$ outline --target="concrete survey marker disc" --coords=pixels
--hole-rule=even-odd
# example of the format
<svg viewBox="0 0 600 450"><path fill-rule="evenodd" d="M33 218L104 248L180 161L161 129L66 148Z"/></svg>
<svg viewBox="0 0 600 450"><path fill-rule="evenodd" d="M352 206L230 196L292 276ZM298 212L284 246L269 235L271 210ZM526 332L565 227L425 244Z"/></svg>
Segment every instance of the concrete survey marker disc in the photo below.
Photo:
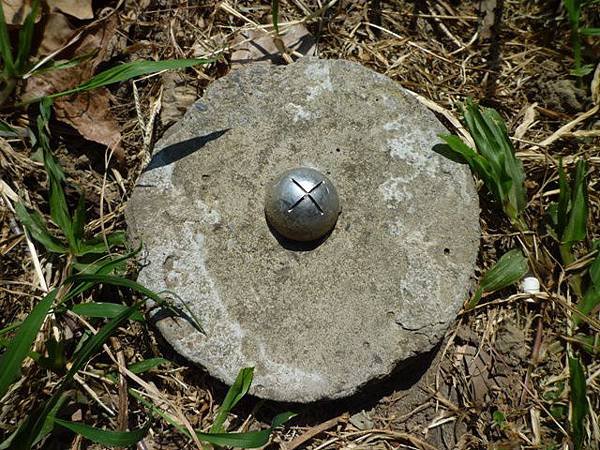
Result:
<svg viewBox="0 0 600 450"><path fill-rule="evenodd" d="M249 65L214 82L178 124L174 125L156 145L153 158L133 192L126 214L132 237L145 244L138 282L188 308L203 326L205 334L196 331L189 322L163 311L155 315L159 330L175 350L230 385L241 367L255 366L255 379L251 393L268 399L303 402L348 396L370 381L384 377L409 358L425 353L438 343L466 297L479 244L478 201L468 167L446 159L433 149L445 129L434 116L391 79L351 62L309 58L288 66ZM268 184L279 175L297 167L315 168L336 186L341 210L332 232L317 243L289 243L274 234L265 219L265 195Z"/></svg>

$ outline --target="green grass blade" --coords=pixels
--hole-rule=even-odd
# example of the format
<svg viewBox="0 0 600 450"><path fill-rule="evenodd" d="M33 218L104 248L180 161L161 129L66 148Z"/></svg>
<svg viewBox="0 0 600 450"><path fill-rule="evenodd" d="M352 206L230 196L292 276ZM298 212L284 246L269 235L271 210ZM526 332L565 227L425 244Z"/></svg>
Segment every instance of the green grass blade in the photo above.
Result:
<svg viewBox="0 0 600 450"><path fill-rule="evenodd" d="M128 389L129 394L146 407L151 413L156 414L176 429L182 434L189 438L190 435L187 429L183 427L180 423L167 413L150 402L137 392L131 389Z"/></svg>
<svg viewBox="0 0 600 450"><path fill-rule="evenodd" d="M61 242L50 234L40 214L36 211L29 211L20 203L15 203L15 212L20 221L29 232L33 238L45 247L47 251L58 253L67 253L67 248L61 244Z"/></svg>
<svg viewBox="0 0 600 450"><path fill-rule="evenodd" d="M7 77L15 77L15 70L14 61L12 53L12 48L6 23L2 2L0 0L0 54L4 68L4 72Z"/></svg>
<svg viewBox="0 0 600 450"><path fill-rule="evenodd" d="M580 31L581 34L587 36L600 36L600 28L581 28Z"/></svg>
<svg viewBox="0 0 600 450"><path fill-rule="evenodd" d="M160 304L164 304L165 302L159 295L136 282L119 276L98 274L79 274L67 279L67 281L75 284L83 282L84 283L89 283L88 289L97 284L107 284L115 286L119 286L131 289L155 301ZM73 297L70 292L65 298L65 301Z"/></svg>
<svg viewBox="0 0 600 450"><path fill-rule="evenodd" d="M19 33L19 40L15 65L15 69L18 75L24 74L26 64L30 56L32 40L34 32L35 21L39 8L39 0L33 0L31 4L31 10L24 22Z"/></svg>
<svg viewBox="0 0 600 450"><path fill-rule="evenodd" d="M155 61L136 61L118 65L98 74L89 80L72 89L50 95L49 98L55 98L98 88L104 86L129 80L133 78L166 70L185 68L201 64L206 64L214 61L210 59L181 59L179 60Z"/></svg>
<svg viewBox="0 0 600 450"><path fill-rule="evenodd" d="M123 432L103 430L81 423L66 421L59 419L55 419L55 423L76 433L91 441L107 447L128 447L134 445L145 437L150 427L150 421L143 427L135 430Z"/></svg>
<svg viewBox="0 0 600 450"><path fill-rule="evenodd" d="M589 274L590 280L592 285L600 288L600 254L599 252L594 260L591 264L589 270ZM594 248L600 251L600 242L596 241L594 244Z"/></svg>
<svg viewBox="0 0 600 450"><path fill-rule="evenodd" d="M585 434L585 427L584 422L589 410L586 393L586 380L583 368L580 359L569 357L570 387L570 397L572 410L570 419L571 425L572 438L575 450L579 450L583 449Z"/></svg>
<svg viewBox="0 0 600 450"><path fill-rule="evenodd" d="M271 3L271 13L273 25L277 34L279 34L279 0L272 0Z"/></svg>
<svg viewBox="0 0 600 450"><path fill-rule="evenodd" d="M74 241L72 245L74 248L79 249L79 244L83 239L85 223L86 219L85 202L85 196L81 194L78 201L75 211L72 218L72 226Z"/></svg>
<svg viewBox="0 0 600 450"><path fill-rule="evenodd" d="M563 165L562 157L559 161L558 171L559 179L559 199L557 209L557 226L556 233L561 241L568 221L571 196L571 191Z"/></svg>
<svg viewBox="0 0 600 450"><path fill-rule="evenodd" d="M85 317L98 318L115 318L129 307L118 303L96 302L89 302L74 305L70 308L72 312ZM131 315L131 320L139 321L143 321L144 319L143 315L138 310Z"/></svg>
<svg viewBox="0 0 600 450"><path fill-rule="evenodd" d="M80 263L76 263L80 272L78 275L108 275L122 268L126 265L126 261L138 254L141 249L140 246L137 250L115 258L113 257L105 257L86 265ZM86 291L98 283L95 281L87 281L85 282L78 282L78 284L69 291L68 296L69 299L74 297Z"/></svg>
<svg viewBox="0 0 600 450"><path fill-rule="evenodd" d="M63 384L69 382L80 369L86 364L90 357L99 351L102 346L107 340L116 330L120 326L134 315L138 310L138 306L134 305L123 310L106 324L94 335L89 338L74 356L71 368L69 370L63 380Z"/></svg>
<svg viewBox="0 0 600 450"><path fill-rule="evenodd" d="M270 436L274 429L282 425L297 414L290 412L286 412L278 415L273 419L271 426L265 430L241 433L207 433L196 431L197 437L202 441L210 443L214 445L235 447L242 448L256 448L264 446L269 442Z"/></svg>
<svg viewBox="0 0 600 450"><path fill-rule="evenodd" d="M22 362L26 358L44 320L56 297L57 291L56 289L49 293L35 306L31 312L23 322L14 338L10 343L6 351L0 359L0 399L4 396L12 383L19 374Z"/></svg>
<svg viewBox="0 0 600 450"><path fill-rule="evenodd" d="M562 243L572 243L584 240L587 232L588 205L587 182L587 162L581 159L577 163L575 178L573 184L569 215L562 239Z"/></svg>
<svg viewBox="0 0 600 450"><path fill-rule="evenodd" d="M168 359L158 357L156 358L151 358L144 360L131 364L128 368L132 373L137 374L143 373L148 371L159 366L160 365L169 363Z"/></svg>
<svg viewBox="0 0 600 450"><path fill-rule="evenodd" d="M137 305L128 308L107 323L94 335L88 338L74 356L72 365L64 377L52 396L46 403L41 411L35 414L35 417L30 421L20 430L18 439L14 446L15 449L30 449L33 441L40 433L50 414L56 406L65 390L71 383L75 375L87 362L90 358L97 353L105 342L115 331L120 326L126 321L138 310Z"/></svg>
<svg viewBox="0 0 600 450"><path fill-rule="evenodd" d="M156 293L134 281L119 276L90 274L79 274L67 279L67 282L76 283L76 288L66 296L65 300L72 299L74 293L78 294L90 288L96 284L102 283L129 288L153 300L159 305L168 309L174 314L185 319L198 331L204 333L200 323L191 310L184 304L188 314L186 314L177 307L171 305ZM84 285L85 289L81 289ZM80 283L79 287L77 283Z"/></svg>
<svg viewBox="0 0 600 450"><path fill-rule="evenodd" d="M247 394L253 379L254 367L248 367L240 370L234 382L228 391L222 405L221 406L218 411L209 433L219 433L224 431L223 424L233 407Z"/></svg>

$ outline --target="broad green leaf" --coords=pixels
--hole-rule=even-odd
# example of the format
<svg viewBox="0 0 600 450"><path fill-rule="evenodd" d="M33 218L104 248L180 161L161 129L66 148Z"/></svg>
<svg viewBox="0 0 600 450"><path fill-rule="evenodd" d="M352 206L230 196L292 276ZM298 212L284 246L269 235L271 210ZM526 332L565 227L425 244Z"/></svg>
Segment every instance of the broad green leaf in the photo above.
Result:
<svg viewBox="0 0 600 450"><path fill-rule="evenodd" d="M17 55L15 63L15 69L18 75L22 75L24 71L27 62L30 56L32 39L34 31L35 23L39 8L39 0L33 0L31 4L31 10L20 29Z"/></svg>
<svg viewBox="0 0 600 450"><path fill-rule="evenodd" d="M295 413L287 412L278 415L274 418L270 428L265 430L241 433L207 433L196 431L197 437L202 441L210 443L214 445L235 447L242 448L257 448L266 445L269 441L270 436L274 429L282 425L296 415Z"/></svg>
<svg viewBox="0 0 600 450"><path fill-rule="evenodd" d="M488 270L482 278L478 289L469 303L469 308L476 306L484 292L492 292L509 286L520 280L528 271L528 264L527 260L519 249L513 249L504 254L490 270Z"/></svg>
<svg viewBox="0 0 600 450"><path fill-rule="evenodd" d="M112 318L116 317L128 308L127 306L115 303L92 302L73 305L70 309L76 314L87 317L100 318ZM143 315L138 310L131 315L131 320L139 321L143 321L144 319Z"/></svg>
<svg viewBox="0 0 600 450"><path fill-rule="evenodd" d="M582 450L585 437L585 426L584 422L589 410L589 407L586 394L586 380L583 368L579 359L573 357L569 357L570 387L571 413L570 419L572 438L575 450Z"/></svg>
<svg viewBox="0 0 600 450"><path fill-rule="evenodd" d="M123 232L116 232L106 235L106 242L103 237L99 237L78 243L79 245L77 256L82 256L90 254L100 254L107 253L112 247L123 245L126 241L126 234Z"/></svg>
<svg viewBox="0 0 600 450"><path fill-rule="evenodd" d="M528 272L528 265L527 260L519 249L513 249L504 254L498 261L482 278L480 285L486 293L502 289L520 280Z"/></svg>
<svg viewBox="0 0 600 450"><path fill-rule="evenodd" d="M248 367L240 370L232 386L230 387L222 404L218 411L209 433L219 433L224 431L223 424L232 409L247 393L252 383L254 370L254 367Z"/></svg>
<svg viewBox="0 0 600 450"><path fill-rule="evenodd" d="M0 359L0 399L4 396L12 383L19 374L22 362L27 356L43 322L55 299L58 290L55 289L49 293L35 306L31 312L23 322L14 338Z"/></svg>
<svg viewBox="0 0 600 450"><path fill-rule="evenodd" d="M502 118L495 110L488 108L481 108L469 99L465 103L463 116L466 124L476 144L477 151L464 144L461 139L456 136L440 136L454 152L462 156L468 163L471 168L484 182L487 188L501 206L511 221L520 228L525 227L520 216L526 205L526 192L524 186L525 175L521 161L515 155L514 149L510 141L506 127Z"/></svg>
<svg viewBox="0 0 600 450"><path fill-rule="evenodd" d="M23 133L18 131L20 130L24 130L21 128L17 129L6 122L2 120L0 120L0 136L7 137L21 137Z"/></svg>
<svg viewBox="0 0 600 450"><path fill-rule="evenodd" d="M191 67L196 65L209 63L213 61L209 59L181 59L179 60L155 61L136 61L118 65L100 73L78 86L72 89L50 95L49 98L54 98L94 89L104 86L125 81L137 77L162 71L167 70Z"/></svg>
<svg viewBox="0 0 600 450"><path fill-rule="evenodd" d="M15 203L15 211L18 218L31 235L31 237L37 241L45 247L47 251L58 253L66 253L67 249L61 242L50 234L41 215L36 211L29 211L20 203Z"/></svg>
<svg viewBox="0 0 600 450"><path fill-rule="evenodd" d="M598 305L600 305L600 285L591 285L587 290L583 296L579 301L576 306L578 311L582 313L584 316L588 316L591 312L595 310ZM573 317L575 324L578 324L581 320L578 314L574 314Z"/></svg>
<svg viewBox="0 0 600 450"><path fill-rule="evenodd" d="M572 243L584 240L586 236L586 228L588 215L587 174L587 164L585 160L581 159L577 162L576 171L571 192L572 193L568 220L562 238L563 243Z"/></svg>
<svg viewBox="0 0 600 450"><path fill-rule="evenodd" d="M82 423L72 422L59 419L55 419L55 423L76 433L91 441L107 447L128 447L134 445L145 437L150 427L150 421L144 427L131 431L122 432L118 431L111 431L99 429Z"/></svg>
<svg viewBox="0 0 600 450"><path fill-rule="evenodd" d="M4 73L7 78L13 77L15 73L14 61L12 53L12 48L7 27L4 13L2 3L0 0L0 51L1 61L4 67Z"/></svg>

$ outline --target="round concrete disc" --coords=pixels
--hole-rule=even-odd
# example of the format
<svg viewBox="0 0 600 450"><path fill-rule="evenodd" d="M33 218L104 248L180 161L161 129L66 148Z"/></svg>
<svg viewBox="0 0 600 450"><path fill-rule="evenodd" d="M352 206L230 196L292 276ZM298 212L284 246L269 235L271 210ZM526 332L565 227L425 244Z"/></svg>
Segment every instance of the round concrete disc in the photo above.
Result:
<svg viewBox="0 0 600 450"><path fill-rule="evenodd" d="M304 402L348 396L369 381L384 377L406 360L428 351L439 341L467 296L479 243L478 200L468 167L446 159L434 150L439 134L447 132L432 114L390 79L354 63L332 60L306 59L288 66L250 65L213 82L204 95L157 144L152 161L142 175L128 205L127 218L132 236L144 243L144 260L138 281L190 310L203 326L205 334L196 331L189 322L164 311L156 316L158 328L176 351L207 369L211 374L230 385L241 367L255 366L255 379L251 392L267 399ZM342 210L334 230L319 246L280 242L269 229L264 214L265 187L279 174L297 166L314 167L328 176L337 187Z"/></svg>

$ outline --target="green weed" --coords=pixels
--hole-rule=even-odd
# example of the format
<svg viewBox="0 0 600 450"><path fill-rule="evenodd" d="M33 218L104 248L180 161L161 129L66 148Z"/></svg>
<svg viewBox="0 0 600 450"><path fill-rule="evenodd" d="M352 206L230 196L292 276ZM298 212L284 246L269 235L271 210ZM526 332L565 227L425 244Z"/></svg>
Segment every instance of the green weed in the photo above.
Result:
<svg viewBox="0 0 600 450"><path fill-rule="evenodd" d="M594 65L590 64L582 65L582 36L600 36L600 28L590 28L581 26L581 19L584 8L590 5L600 3L598 0L563 0L563 4L565 8L571 29L571 43L573 51L574 67L571 71L572 75L579 77L585 76L594 70Z"/></svg>
<svg viewBox="0 0 600 450"><path fill-rule="evenodd" d="M526 192L524 184L525 175L521 161L515 156L514 149L509 139L505 123L499 114L493 109L480 107L468 99L465 104L463 114L467 126L475 142L477 149L473 149L464 143L458 136L450 135L439 136L447 143L450 151L467 162L473 171L485 184L489 191L500 205L512 224L521 231L527 230L527 226L522 216L526 203Z"/></svg>

